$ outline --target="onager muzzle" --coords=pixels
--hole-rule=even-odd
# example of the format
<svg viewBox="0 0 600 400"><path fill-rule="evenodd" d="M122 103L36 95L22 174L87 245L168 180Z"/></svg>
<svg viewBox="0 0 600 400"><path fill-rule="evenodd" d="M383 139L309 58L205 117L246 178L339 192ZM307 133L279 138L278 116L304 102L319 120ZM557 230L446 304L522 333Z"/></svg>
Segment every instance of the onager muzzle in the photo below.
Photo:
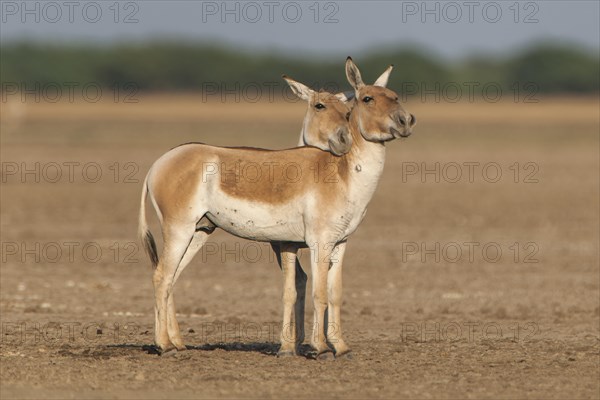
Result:
<svg viewBox="0 0 600 400"><path fill-rule="evenodd" d="M397 127L391 127L390 130L393 135L397 138L402 137L404 138L409 136L413 133L411 128L416 124L416 117L412 114L404 112L396 113L392 119L395 123Z"/></svg>
<svg viewBox="0 0 600 400"><path fill-rule="evenodd" d="M329 143L332 153L337 156L340 156L349 152L352 144L352 139L347 128L343 127L338 130L338 134L333 137L335 138L330 139Z"/></svg>

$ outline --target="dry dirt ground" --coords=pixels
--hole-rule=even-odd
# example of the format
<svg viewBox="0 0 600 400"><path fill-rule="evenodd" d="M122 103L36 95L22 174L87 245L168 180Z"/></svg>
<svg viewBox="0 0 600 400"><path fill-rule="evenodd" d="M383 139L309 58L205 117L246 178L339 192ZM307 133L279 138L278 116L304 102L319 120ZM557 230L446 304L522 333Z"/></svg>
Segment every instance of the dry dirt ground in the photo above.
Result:
<svg viewBox="0 0 600 400"><path fill-rule="evenodd" d="M363 224L350 239L344 267L343 321L346 339L353 349L354 359L319 362L308 357L276 358L281 318L281 274L267 245L240 240L219 231L189 266L176 286L178 317L189 350L164 358L153 352L153 292L149 262L137 246L136 231L141 181L154 159L173 146L187 141L283 148L295 144L304 110L303 104L203 103L201 98L181 96L140 97L138 104L2 102L1 283L0 394L2 398L508 398L599 398L599 103L593 99L542 99L539 103L445 104L409 101L406 107L420 119L413 137L388 144L387 166ZM312 304L308 297L306 322L310 325ZM151 227L160 236L153 214Z"/></svg>

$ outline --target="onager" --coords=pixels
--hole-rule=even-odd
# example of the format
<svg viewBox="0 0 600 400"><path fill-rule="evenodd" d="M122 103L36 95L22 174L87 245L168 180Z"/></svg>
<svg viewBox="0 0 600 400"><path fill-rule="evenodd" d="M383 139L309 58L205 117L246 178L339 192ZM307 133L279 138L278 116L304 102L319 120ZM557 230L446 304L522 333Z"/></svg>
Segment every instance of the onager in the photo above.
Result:
<svg viewBox="0 0 600 400"><path fill-rule="evenodd" d="M283 76L287 83L292 87L292 91L301 98L307 101L308 107L303 123L300 137L305 139L308 145L329 151L337 156L349 152L352 141L348 129L350 110L348 104L353 97L353 93L343 93L333 94L323 91L317 92L288 77ZM172 290L169 296L168 320L169 324L168 329L171 342L179 351L185 349L175 316ZM152 263L155 268L158 262L158 258L152 234L147 242L143 237L143 242L151 258ZM202 230L209 234L216 228L206 217L196 223L196 230ZM302 270L304 277L302 295L302 316L304 316L304 299L306 283L306 276ZM142 195L142 209L145 205L146 189ZM144 220L145 226L145 210L141 210L140 221ZM279 261L280 269L282 266L278 247L276 251ZM184 269L185 265L179 265L180 272ZM302 325L302 338L304 338L304 326ZM186 261L191 261L193 254ZM161 217L159 209L157 209L159 217Z"/></svg>
<svg viewBox="0 0 600 400"><path fill-rule="evenodd" d="M283 308L284 314L280 341L281 347L278 353L279 357L296 355L299 347L304 341L304 316L307 276L301 266L297 253L300 248L305 248L306 244L298 243L285 243L271 242L271 246L276 254L278 263L284 274ZM295 81L284 75L283 77L296 95L309 103L307 117L313 108L322 109L323 105L316 92L299 82ZM299 139L298 146L313 146L340 155L333 148L333 143L314 133L314 129L304 124ZM374 86L386 87L393 67L391 64L375 82ZM354 99L354 91L336 94L336 99L342 99L347 102ZM295 270L289 265L284 265L282 261L283 257L288 257L287 262L291 262L290 257L295 260Z"/></svg>
<svg viewBox="0 0 600 400"><path fill-rule="evenodd" d="M312 147L275 151L244 148L223 148L200 144L187 144L169 151L155 162L144 181L140 210L139 233L155 267L153 280L155 289L155 343L163 352L184 347L175 318L172 294L173 285L185 267L217 226L241 238L282 243L282 255L287 253L285 244L292 243L295 251L282 259L285 277L294 276L295 252L297 242L310 248L314 310L314 318L311 344L319 358L328 358L331 353L325 338L332 344L336 357L345 356L350 350L343 340L340 319L341 295L341 263L347 238L360 224L383 169L386 141L410 135L416 119L401 107L397 94L382 87L364 85L357 67L349 58L346 64L347 78L354 88L356 99L349 121L349 132L353 142L349 152L339 157ZM165 249L159 259L145 219L145 198L149 193L161 223ZM291 305L296 301L296 290L285 291ZM324 335L325 310L329 308L329 322ZM290 177L288 166L292 164L298 173ZM295 339L289 341L294 349Z"/></svg>

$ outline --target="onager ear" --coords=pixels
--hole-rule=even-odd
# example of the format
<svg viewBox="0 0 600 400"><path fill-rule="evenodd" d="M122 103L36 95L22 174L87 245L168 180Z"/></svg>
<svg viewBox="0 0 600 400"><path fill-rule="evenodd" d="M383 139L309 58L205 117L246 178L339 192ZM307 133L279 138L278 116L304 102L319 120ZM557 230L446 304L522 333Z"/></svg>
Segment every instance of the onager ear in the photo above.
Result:
<svg viewBox="0 0 600 400"><path fill-rule="evenodd" d="M305 85L301 83L296 81L289 77L283 74L283 78L287 83L290 87L293 93L300 98L306 101L310 101L314 91Z"/></svg>
<svg viewBox="0 0 600 400"><path fill-rule="evenodd" d="M393 64L392 64L384 71L374 83L373 85L376 86L382 87L386 87L388 83L389 77L393 69Z"/></svg>
<svg viewBox="0 0 600 400"><path fill-rule="evenodd" d="M354 63L351 57L348 57L346 61L346 74L348 81L355 90L359 90L360 88L364 86L363 80L362 80L360 72L358 68Z"/></svg>
<svg viewBox="0 0 600 400"><path fill-rule="evenodd" d="M335 94L335 97L341 101L345 102L346 103L352 101L355 97L355 92L353 91L348 91L346 92L342 92Z"/></svg>

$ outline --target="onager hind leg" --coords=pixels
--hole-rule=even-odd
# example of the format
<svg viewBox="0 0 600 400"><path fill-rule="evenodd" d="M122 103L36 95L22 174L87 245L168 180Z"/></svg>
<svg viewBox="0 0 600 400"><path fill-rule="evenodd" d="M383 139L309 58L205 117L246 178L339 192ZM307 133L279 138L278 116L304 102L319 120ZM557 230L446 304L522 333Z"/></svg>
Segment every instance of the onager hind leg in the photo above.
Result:
<svg viewBox="0 0 600 400"><path fill-rule="evenodd" d="M164 222L163 227L164 249L154 273L153 280L155 292L155 343L163 353L173 350L177 347L170 340L168 332L168 300L172 293L173 285L178 268L189 246L193 240L195 230L195 226L193 223L189 225L170 225Z"/></svg>
<svg viewBox="0 0 600 400"><path fill-rule="evenodd" d="M173 286L174 286L182 272L191 261L196 254L203 246L212 231L198 230L194 234L192 239L177 269L176 269L173 281ZM171 342L178 350L185 350L186 347L181 336L180 329L176 317L173 289L168 298L167 325L168 335Z"/></svg>

